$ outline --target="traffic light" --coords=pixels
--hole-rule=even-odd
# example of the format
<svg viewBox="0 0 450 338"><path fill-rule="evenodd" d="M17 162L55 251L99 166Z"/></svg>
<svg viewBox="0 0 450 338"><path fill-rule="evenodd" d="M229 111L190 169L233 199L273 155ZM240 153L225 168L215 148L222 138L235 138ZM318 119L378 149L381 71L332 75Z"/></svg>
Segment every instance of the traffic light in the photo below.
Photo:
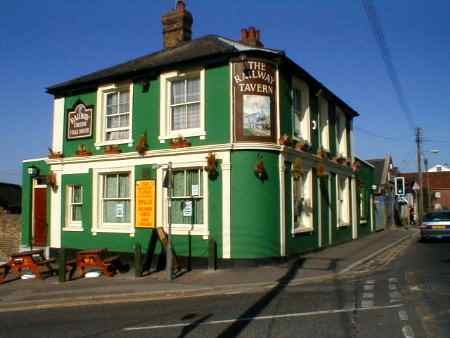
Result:
<svg viewBox="0 0 450 338"><path fill-rule="evenodd" d="M397 196L401 196L405 195L405 178L403 177L395 177L395 193Z"/></svg>

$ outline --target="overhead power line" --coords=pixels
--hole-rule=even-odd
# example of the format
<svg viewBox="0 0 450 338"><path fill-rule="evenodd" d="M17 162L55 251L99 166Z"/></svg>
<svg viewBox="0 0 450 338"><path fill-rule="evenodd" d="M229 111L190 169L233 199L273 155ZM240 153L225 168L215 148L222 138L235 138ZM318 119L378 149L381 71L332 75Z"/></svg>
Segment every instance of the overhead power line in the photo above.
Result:
<svg viewBox="0 0 450 338"><path fill-rule="evenodd" d="M395 137L391 136L380 135L369 130L359 127L355 127L355 130L371 136L389 141L404 141L404 138L399 137Z"/></svg>
<svg viewBox="0 0 450 338"><path fill-rule="evenodd" d="M390 51L387 45L385 36L375 7L372 0L362 0L363 6L377 43L389 77L392 84L401 108L411 129L415 129L416 127L410 108L404 94L397 72L396 72Z"/></svg>

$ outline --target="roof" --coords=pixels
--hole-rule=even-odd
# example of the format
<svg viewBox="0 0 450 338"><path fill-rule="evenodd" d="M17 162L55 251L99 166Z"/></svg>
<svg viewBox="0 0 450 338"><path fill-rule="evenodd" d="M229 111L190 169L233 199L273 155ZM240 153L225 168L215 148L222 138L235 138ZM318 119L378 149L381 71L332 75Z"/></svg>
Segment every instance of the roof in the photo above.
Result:
<svg viewBox="0 0 450 338"><path fill-rule="evenodd" d="M374 180L378 186L379 185L384 184L383 178L383 174L385 169L385 160L384 158L382 159L373 159L367 160L367 162L373 165L375 169L374 172Z"/></svg>
<svg viewBox="0 0 450 338"><path fill-rule="evenodd" d="M284 60L288 66L311 82L320 89L323 89L325 95L335 101L347 112L354 117L360 115L345 102L336 96L326 87L293 61L285 56L284 52L280 50L265 48L261 48L248 46L237 41L216 35L208 35L184 43L177 47L170 49L165 49L110 67L67 81L47 87L47 92L56 96L65 95L77 90L83 90L94 88L99 85L114 81L120 80L131 79L135 80L141 78L155 76L163 70L188 62L202 61L207 62L212 62L215 60L222 60L226 63L231 57L244 53L262 54L267 57L277 60Z"/></svg>

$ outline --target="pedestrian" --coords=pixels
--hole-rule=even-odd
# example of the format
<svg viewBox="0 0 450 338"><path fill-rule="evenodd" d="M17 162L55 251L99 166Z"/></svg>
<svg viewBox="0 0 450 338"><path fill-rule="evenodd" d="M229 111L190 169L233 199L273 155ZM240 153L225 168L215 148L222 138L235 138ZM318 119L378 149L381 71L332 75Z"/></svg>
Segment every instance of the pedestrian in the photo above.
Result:
<svg viewBox="0 0 450 338"><path fill-rule="evenodd" d="M410 224L413 225L415 224L414 219L414 207L411 207L409 212Z"/></svg>

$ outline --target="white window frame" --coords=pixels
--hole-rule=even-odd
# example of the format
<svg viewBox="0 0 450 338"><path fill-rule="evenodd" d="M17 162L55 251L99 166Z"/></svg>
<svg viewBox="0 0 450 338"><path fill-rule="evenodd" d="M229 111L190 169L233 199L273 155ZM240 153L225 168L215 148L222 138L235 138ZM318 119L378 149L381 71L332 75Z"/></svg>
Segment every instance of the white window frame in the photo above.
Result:
<svg viewBox="0 0 450 338"><path fill-rule="evenodd" d="M82 220L78 221L73 220L72 206L76 204L77 205L81 205L83 208L84 200L84 192L83 185L79 184L70 184L66 186L66 197L65 202L66 200L65 211L66 209L65 216L65 227L62 229L65 231L83 231L82 224ZM77 203L73 203L73 194L75 185L81 187L81 202Z"/></svg>
<svg viewBox="0 0 450 338"><path fill-rule="evenodd" d="M351 226L350 211L350 177L344 176L336 175L336 187L337 223L337 228ZM341 191L341 181L344 180L343 188Z"/></svg>
<svg viewBox="0 0 450 338"><path fill-rule="evenodd" d="M320 141L320 145L324 150L329 151L330 151L330 147L329 126L329 115L328 111L329 107L329 102L324 97L320 96L319 97L319 115Z"/></svg>
<svg viewBox="0 0 450 338"><path fill-rule="evenodd" d="M347 139L348 141L347 133L348 133L345 113L338 107L336 107L336 121L338 121L336 128L337 141L338 147L338 151L339 155L344 157L347 158L349 157Z"/></svg>
<svg viewBox="0 0 450 338"><path fill-rule="evenodd" d="M134 237L135 229L134 225L135 221L135 180L134 167L115 167L117 168L94 169L93 174L93 211L92 220L93 218L92 231L94 234L103 232L108 233L127 233ZM128 173L130 182L129 190L130 194L130 223L107 223L103 222L103 198L104 176L110 174L121 174L124 173Z"/></svg>
<svg viewBox="0 0 450 338"><path fill-rule="evenodd" d="M164 143L166 140L176 138L181 136L186 137L199 136L201 140L206 138L205 119L205 69L193 71L184 73L175 71L161 74L160 77L160 133L159 137L160 143ZM170 99L171 95L171 82L174 81L195 77L199 75L200 81L200 125L198 128L194 128L174 130L171 129L171 116L172 116L170 107L171 105Z"/></svg>
<svg viewBox="0 0 450 338"><path fill-rule="evenodd" d="M97 91L97 98L96 121L96 138L95 145L96 147L108 145L123 144L132 144L133 140L133 134L132 136L133 126L133 82L128 82L130 83L112 84L99 87ZM120 91L129 91L129 135L127 139L111 140L106 140L106 100L107 94L113 93Z"/></svg>
<svg viewBox="0 0 450 338"><path fill-rule="evenodd" d="M366 206L367 201L366 200L365 196L367 196L367 192L360 188L359 191L359 209L360 219L360 223L367 223L368 219L367 211Z"/></svg>
<svg viewBox="0 0 450 338"><path fill-rule="evenodd" d="M209 204L208 181L208 173L204 170L205 162L203 161L199 162L195 162L185 163L181 162L173 164L173 170L185 170L200 169L202 170L203 206L203 224L171 224L172 233L176 235L200 235L205 237L209 236L208 214ZM157 200L158 207L157 220L158 226L163 226L166 232L168 231L168 216L167 193L167 189L162 186L166 170L166 168L159 168L157 171L158 195L163 197Z"/></svg>
<svg viewBox="0 0 450 338"><path fill-rule="evenodd" d="M311 121L310 106L310 97L309 88L307 84L303 81L297 78L293 78L292 83L292 110L291 108L292 114L293 127L292 130L292 138L296 140L304 140L311 144L311 134L310 125ZM299 120L299 125L295 126L296 122L294 107L294 90L300 91L301 111L301 117ZM297 130L301 131L300 132L300 136L295 135Z"/></svg>
<svg viewBox="0 0 450 338"><path fill-rule="evenodd" d="M313 188L312 169L310 168L301 173L300 177L296 180L291 176L291 217L292 223L291 233L292 235L305 232L310 232L314 230L313 223L314 208L313 193ZM311 209L311 212L308 214L302 213L301 218L301 224L299 225L295 224L295 184L298 184L300 181L304 189L302 194L304 199Z"/></svg>

